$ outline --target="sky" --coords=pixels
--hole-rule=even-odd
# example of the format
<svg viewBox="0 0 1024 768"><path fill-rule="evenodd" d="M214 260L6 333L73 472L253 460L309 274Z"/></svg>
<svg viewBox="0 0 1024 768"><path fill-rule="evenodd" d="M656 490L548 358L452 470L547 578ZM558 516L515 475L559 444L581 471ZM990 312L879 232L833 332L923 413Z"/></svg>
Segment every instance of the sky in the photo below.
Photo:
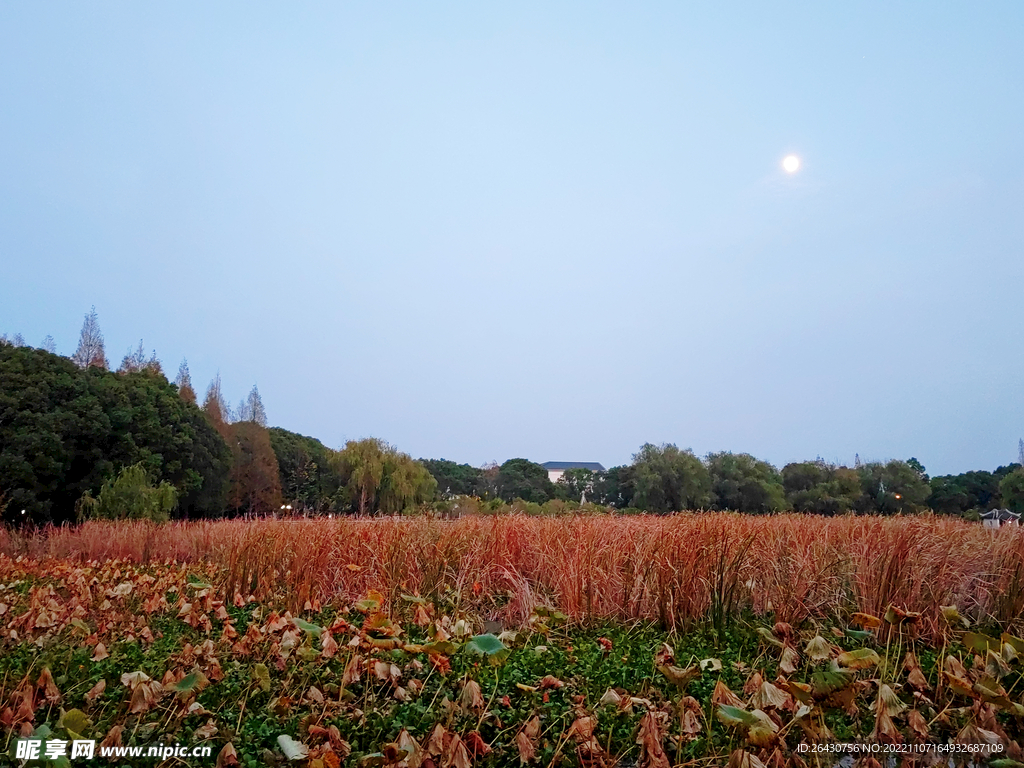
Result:
<svg viewBox="0 0 1024 768"><path fill-rule="evenodd" d="M1016 460L1024 419L1024 3L974 3L523 2L513 3L0 3L0 333L20 333L34 346L51 333L61 354L73 353L84 314L95 306L112 363L143 339L172 376L186 356L199 394L218 371L233 403L257 383L272 424L317 437L333 448L367 435L383 438L409 454L476 464L513 458L625 464L643 443L671 443L697 452L745 451L778 465L818 457L842 463L916 456L933 475L994 467ZM795 175L781 168L789 153L803 161Z"/></svg>

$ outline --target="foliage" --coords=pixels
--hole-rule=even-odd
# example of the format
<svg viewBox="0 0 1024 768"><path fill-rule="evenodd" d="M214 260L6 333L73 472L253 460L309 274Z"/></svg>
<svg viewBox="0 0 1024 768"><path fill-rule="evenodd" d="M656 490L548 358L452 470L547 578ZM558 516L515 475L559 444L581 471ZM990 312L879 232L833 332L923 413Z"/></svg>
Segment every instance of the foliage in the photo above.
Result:
<svg viewBox="0 0 1024 768"><path fill-rule="evenodd" d="M484 498L488 495L488 484L481 469L465 464L458 464L452 461L444 459L419 459L421 463L437 482L437 490L440 498L448 498L456 496L476 496Z"/></svg>
<svg viewBox="0 0 1024 768"><path fill-rule="evenodd" d="M379 439L370 438L359 441L349 441L344 449L335 455L334 466L343 484L349 509L363 515L378 511L387 514L399 513L412 506L426 502L433 498L437 487L436 481L423 465Z"/></svg>
<svg viewBox="0 0 1024 768"><path fill-rule="evenodd" d="M0 471L13 508L26 509L31 520L63 522L73 519L75 503L85 492L97 493L102 484L120 467L141 463L155 480L173 484L179 491L179 513L190 516L221 513L230 461L229 449L195 406L182 400L162 375L151 371L118 375L94 366L81 369L69 360L38 349L0 346Z"/></svg>
<svg viewBox="0 0 1024 768"><path fill-rule="evenodd" d="M80 368L96 367L105 370L109 367L106 359L103 336L99 326L96 310L94 306L85 316L78 346L71 360Z"/></svg>
<svg viewBox="0 0 1024 768"><path fill-rule="evenodd" d="M785 466L781 472L783 485L789 503L794 510L826 515L842 514L853 510L861 494L861 477L855 470L828 464L819 459L813 462L792 463Z"/></svg>
<svg viewBox="0 0 1024 768"><path fill-rule="evenodd" d="M83 519L130 520L148 520L156 522L166 522L177 502L177 490L165 481L153 485L144 466L140 463L122 469L114 479L106 482L96 498L87 493L79 500L78 509Z"/></svg>
<svg viewBox="0 0 1024 768"><path fill-rule="evenodd" d="M482 768L517 765L645 765L802 765L818 743L858 742L879 748L937 744L958 762L997 753L1003 761L1021 761L1021 638L994 626L986 630L949 625L934 645L917 636L918 617L890 605L884 616L839 614L825 624L795 625L746 617L715 645L706 625L678 635L644 622L581 625L541 604L530 603L528 617L497 635L481 632L483 603L467 605L473 592L391 600L375 589L326 605L315 601L291 611L289 589L279 581L261 599L224 586L224 569L208 564L12 560L0 557L0 707L0 722L12 750L17 736L97 739L104 747L183 743L211 744L219 765L259 766L292 764L310 768L407 765ZM853 626L870 626L857 640L848 635Z"/></svg>
<svg viewBox="0 0 1024 768"><path fill-rule="evenodd" d="M857 504L858 511L883 514L890 514L898 512L914 512L922 510L930 492L930 487L920 472L906 462L897 460L892 460L886 463L873 462L865 464L858 470L861 480L862 494Z"/></svg>
<svg viewBox="0 0 1024 768"><path fill-rule="evenodd" d="M269 428L270 443L277 461L282 493L285 500L306 509L323 513L339 511L341 503L341 493L344 482L336 467L335 453L318 440L277 427Z"/></svg>
<svg viewBox="0 0 1024 768"><path fill-rule="evenodd" d="M268 515L277 511L282 504L281 488L278 466L267 429L254 421L241 421L229 426L233 459L229 503L236 511L253 515Z"/></svg>
<svg viewBox="0 0 1024 768"><path fill-rule="evenodd" d="M711 480L711 488L714 507L721 510L732 510L749 513L765 513L779 511L789 508L779 472L775 467L748 454L735 454L727 452L709 454L706 461Z"/></svg>
<svg viewBox="0 0 1024 768"><path fill-rule="evenodd" d="M661 513L683 510L706 508L711 504L711 478L706 466L689 450L681 450L672 444L657 446L647 443L633 456L633 505L652 512Z"/></svg>
<svg viewBox="0 0 1024 768"><path fill-rule="evenodd" d="M253 422L263 427L267 427L267 414L257 387L255 384L247 397L247 398L240 403L237 415L237 421L244 422Z"/></svg>
<svg viewBox="0 0 1024 768"><path fill-rule="evenodd" d="M573 468L565 471L555 485L558 498L570 501L580 501L587 498L594 499L595 495L595 486L601 474L585 468Z"/></svg>
<svg viewBox="0 0 1024 768"><path fill-rule="evenodd" d="M555 487L551 482L545 469L540 465L523 458L514 458L506 461L499 468L496 480L496 495L507 501L521 499L528 502L543 503L555 497Z"/></svg>
<svg viewBox="0 0 1024 768"><path fill-rule="evenodd" d="M1024 511L1024 469L1020 469L1008 474L1000 481L999 490L1003 501L1010 510L1019 513Z"/></svg>

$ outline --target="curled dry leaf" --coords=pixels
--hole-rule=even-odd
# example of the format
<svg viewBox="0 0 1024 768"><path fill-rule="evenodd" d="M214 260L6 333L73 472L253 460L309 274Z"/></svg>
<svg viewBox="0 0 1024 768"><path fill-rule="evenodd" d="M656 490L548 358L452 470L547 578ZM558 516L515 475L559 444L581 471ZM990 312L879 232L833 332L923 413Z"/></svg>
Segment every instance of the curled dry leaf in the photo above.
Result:
<svg viewBox="0 0 1024 768"><path fill-rule="evenodd" d="M819 633L807 643L804 651L808 658L815 664L821 663L830 659L832 655L833 651L831 644L823 637Z"/></svg>
<svg viewBox="0 0 1024 768"><path fill-rule="evenodd" d="M106 685L105 679L101 679L86 693L84 697L88 703L92 703L105 691Z"/></svg>
<svg viewBox="0 0 1024 768"><path fill-rule="evenodd" d="M735 750L730 755L728 764L728 768L766 768L765 764L755 755L744 750Z"/></svg>
<svg viewBox="0 0 1024 768"><path fill-rule="evenodd" d="M225 768L228 766L235 766L239 764L237 753L232 744L229 741L219 752L216 759L216 768Z"/></svg>
<svg viewBox="0 0 1024 768"><path fill-rule="evenodd" d="M787 693L768 681L764 681L751 698L751 706L755 709L766 710L770 708L781 709L792 707L792 699Z"/></svg>
<svg viewBox="0 0 1024 768"><path fill-rule="evenodd" d="M724 704L730 706L741 708L745 708L745 702L733 693L725 684L722 680L718 680L712 694L711 700L714 705Z"/></svg>
<svg viewBox="0 0 1024 768"><path fill-rule="evenodd" d="M653 712L648 711L641 721L637 741L641 748L641 754L646 768L670 768L670 763L663 747L663 735L659 724Z"/></svg>
<svg viewBox="0 0 1024 768"><path fill-rule="evenodd" d="M476 681L470 679L464 683L460 699L461 706L467 710L478 710L482 708L485 703L480 686Z"/></svg>

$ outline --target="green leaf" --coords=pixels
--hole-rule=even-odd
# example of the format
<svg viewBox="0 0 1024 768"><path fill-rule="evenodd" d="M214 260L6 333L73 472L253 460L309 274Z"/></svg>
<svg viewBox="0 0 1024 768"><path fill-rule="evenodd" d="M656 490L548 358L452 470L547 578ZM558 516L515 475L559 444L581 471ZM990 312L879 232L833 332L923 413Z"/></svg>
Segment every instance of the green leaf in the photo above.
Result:
<svg viewBox="0 0 1024 768"><path fill-rule="evenodd" d="M864 669L876 666L880 663L880 658L874 650L865 648L844 652L837 657L837 661L840 666L855 670Z"/></svg>
<svg viewBox="0 0 1024 768"><path fill-rule="evenodd" d="M185 676L171 688L179 693L190 692L194 690L202 690L210 683L207 677L197 669Z"/></svg>
<svg viewBox="0 0 1024 768"><path fill-rule="evenodd" d="M973 632L965 632L962 639L964 646L983 656L984 656L990 648L998 653L1001 649L1002 642L994 638L983 633Z"/></svg>
<svg viewBox="0 0 1024 768"><path fill-rule="evenodd" d="M264 692L269 692L271 688L271 682L268 669L264 663L256 663L252 669L252 674L253 678Z"/></svg>
<svg viewBox="0 0 1024 768"><path fill-rule="evenodd" d="M758 718L752 713L738 707L728 705L720 704L716 710L716 714L720 722L725 725L734 727L739 726L751 727L756 726L759 722Z"/></svg>
<svg viewBox="0 0 1024 768"><path fill-rule="evenodd" d="M498 637L489 633L473 636L464 646L467 651L474 654L486 656L493 665L499 665L505 661L511 653L510 649L505 646Z"/></svg>
<svg viewBox="0 0 1024 768"><path fill-rule="evenodd" d="M427 600L423 597L401 594L401 599L407 602L415 604L423 605L427 605Z"/></svg>
<svg viewBox="0 0 1024 768"><path fill-rule="evenodd" d="M873 633L865 630L858 630L850 628L845 629L845 634L855 640L862 642L866 641L873 637Z"/></svg>
<svg viewBox="0 0 1024 768"><path fill-rule="evenodd" d="M320 637L325 628L311 623L297 617L292 619L296 627L316 637Z"/></svg>
<svg viewBox="0 0 1024 768"><path fill-rule="evenodd" d="M852 684L855 679L855 673L849 670L841 669L833 662L828 669L815 672L811 676L810 680L814 696L825 696L845 688Z"/></svg>
<svg viewBox="0 0 1024 768"><path fill-rule="evenodd" d="M784 647L784 644L777 638L774 635L767 627L758 627L756 631L765 641L774 646L780 648Z"/></svg>
<svg viewBox="0 0 1024 768"><path fill-rule="evenodd" d="M69 732L72 738L80 738L85 735L93 723L84 712L79 709L71 709L63 714L59 721L58 726Z"/></svg>

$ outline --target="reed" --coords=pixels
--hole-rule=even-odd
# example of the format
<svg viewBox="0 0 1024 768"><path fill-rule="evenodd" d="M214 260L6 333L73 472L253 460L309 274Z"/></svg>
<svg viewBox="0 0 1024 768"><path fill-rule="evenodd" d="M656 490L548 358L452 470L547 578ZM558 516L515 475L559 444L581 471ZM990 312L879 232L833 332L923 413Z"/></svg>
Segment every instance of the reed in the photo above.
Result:
<svg viewBox="0 0 1024 768"><path fill-rule="evenodd" d="M287 585L298 609L307 602L347 602L374 588L395 602L403 592L452 599L510 625L526 621L535 605L546 604L577 620L656 620L680 630L707 618L719 625L746 609L784 621L833 620L855 610L880 615L889 604L923 614L919 631L937 639L942 633L941 605L955 605L974 620L995 619L1008 628L1020 627L1024 605L1024 529L991 531L967 522L928 515L909 517L819 517L793 514L759 517L725 513L684 513L668 516L593 516L533 517L518 514L439 520L424 517L180 522L160 525L142 522L90 523L23 534L0 530L0 554L43 559L207 562L216 565L225 592L260 598Z"/></svg>

